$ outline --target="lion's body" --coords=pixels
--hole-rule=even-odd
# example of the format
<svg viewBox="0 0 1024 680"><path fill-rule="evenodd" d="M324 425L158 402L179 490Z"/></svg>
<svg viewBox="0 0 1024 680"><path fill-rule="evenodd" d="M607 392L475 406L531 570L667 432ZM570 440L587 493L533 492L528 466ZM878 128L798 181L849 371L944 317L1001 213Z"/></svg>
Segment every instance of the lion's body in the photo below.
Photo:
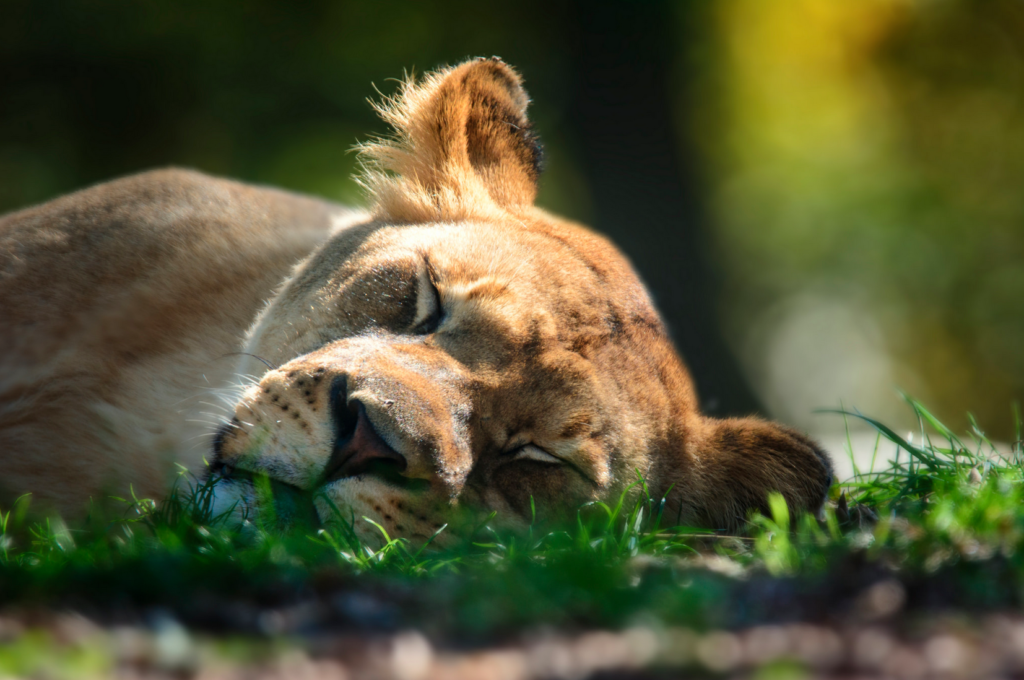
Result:
<svg viewBox="0 0 1024 680"><path fill-rule="evenodd" d="M177 462L198 471L209 448L214 389L229 384L234 375L241 339L261 308L297 262L328 236L334 219L348 216L344 208L275 190L246 186L187 171L165 170L107 183L0 219L0 490L7 497L31 490L38 504L52 505L69 514L79 514L87 498L109 492L127 496L129 482L139 495L158 497L165 493Z"/></svg>
<svg viewBox="0 0 1024 680"><path fill-rule="evenodd" d="M831 481L828 459L810 441L793 431L759 420L712 421L699 413L691 381L638 277L614 246L593 233L534 208L539 152L525 116L526 98L516 73L498 60L477 60L409 85L383 110L399 136L364 148L371 165L364 178L374 204L366 217L314 200L176 171L151 173L100 186L0 220L0 486L10 494L31 491L68 513L107 489L123 494L128 482L140 493L159 497L174 461L196 470L207 456L219 478L220 507L259 506L251 476L264 474L286 488L315 493L322 520L338 505L374 518L394 534L426 539L456 506L497 512L515 526L532 513L534 503L556 511L615 496L641 473L657 495L671 491L670 507L681 521L730 529L778 489L796 510L818 508ZM212 393L248 377L253 381L237 390L228 423L214 436Z"/></svg>

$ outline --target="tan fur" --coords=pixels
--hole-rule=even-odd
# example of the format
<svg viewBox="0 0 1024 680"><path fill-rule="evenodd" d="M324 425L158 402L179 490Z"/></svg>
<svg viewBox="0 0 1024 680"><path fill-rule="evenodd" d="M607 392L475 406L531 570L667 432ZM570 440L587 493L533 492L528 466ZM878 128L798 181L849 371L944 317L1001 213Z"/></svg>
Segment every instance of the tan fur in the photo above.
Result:
<svg viewBox="0 0 1024 680"><path fill-rule="evenodd" d="M655 496L669 492L668 515L682 522L732 530L778 489L796 511L819 509L831 481L830 463L814 443L792 430L757 419L713 420L700 415L692 383L639 279L621 254L603 238L534 207L540 154L525 114L528 100L517 74L498 59L472 61L405 84L399 96L380 107L396 136L363 147L372 215L350 221L286 276L288 269L328 233L333 207L275 192L189 175L153 173L90 190L0 221L0 309L17 323L0 327L0 348L15 379L0 378L0 454L9 492L34 491L68 511L102 488L146 476L148 489L157 489L170 458L194 466L201 452L180 439L204 374L218 387L231 382L222 358L237 349L236 340L252 318L237 373L257 378L240 392L212 447L219 508L260 510L251 475L265 473L284 493L314 492L321 519L339 509L376 520L391 533L424 540L450 519L456 506L482 515L495 510L509 527L526 523L534 505L543 513L573 512L583 501L612 499L642 473ZM369 538L377 530L359 521L356 529ZM262 313L258 304L284 282ZM229 196L212 209L207 195ZM65 287L57 271L78 281ZM109 419L116 436L102 438Z"/></svg>
<svg viewBox="0 0 1024 680"><path fill-rule="evenodd" d="M241 338L258 311L295 264L330 233L333 216L346 216L352 211L279 191L249 187L182 170L163 170L111 182L0 218L0 494L6 499L30 490L37 506L49 505L69 514L80 514L87 498L109 491L127 497L129 483L139 495L158 497L166 492L177 462L198 470L209 450L209 431L216 426L215 389L232 383Z"/></svg>

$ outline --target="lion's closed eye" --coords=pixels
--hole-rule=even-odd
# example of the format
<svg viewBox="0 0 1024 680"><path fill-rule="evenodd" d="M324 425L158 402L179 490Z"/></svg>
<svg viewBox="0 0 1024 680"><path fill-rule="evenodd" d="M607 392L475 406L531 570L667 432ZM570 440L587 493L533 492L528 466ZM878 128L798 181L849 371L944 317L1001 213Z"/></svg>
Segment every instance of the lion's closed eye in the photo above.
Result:
<svg viewBox="0 0 1024 680"><path fill-rule="evenodd" d="M530 444L521 447L512 452L510 459L513 461L527 460L550 464L561 465L565 462L537 446Z"/></svg>
<svg viewBox="0 0 1024 680"><path fill-rule="evenodd" d="M428 267L425 262L418 271L416 309L416 316L412 326L412 332L416 334L427 334L435 332L443 321L444 311L441 301L440 294L432 277Z"/></svg>

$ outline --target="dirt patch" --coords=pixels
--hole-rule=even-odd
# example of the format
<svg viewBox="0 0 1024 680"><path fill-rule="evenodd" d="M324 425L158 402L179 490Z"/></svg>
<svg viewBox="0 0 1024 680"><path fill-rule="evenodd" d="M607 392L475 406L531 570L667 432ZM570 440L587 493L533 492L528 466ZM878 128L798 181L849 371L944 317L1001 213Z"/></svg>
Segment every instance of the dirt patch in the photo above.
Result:
<svg viewBox="0 0 1024 680"><path fill-rule="evenodd" d="M757 670L758 677L809 677L984 678L1024 674L1024 618L995 615L979 618L906 619L884 624L837 626L793 624L700 632L686 628L639 625L620 631L591 630L569 635L538 629L502 643L467 649L448 641L433 641L413 630L384 635L325 633L285 638L194 635L164 612L150 612L146 624L102 626L78 614L20 610L0 616L0 676L35 678L90 677L147 678L186 678L207 680L282 679L501 680L679 677L680 673L700 677L748 677Z"/></svg>

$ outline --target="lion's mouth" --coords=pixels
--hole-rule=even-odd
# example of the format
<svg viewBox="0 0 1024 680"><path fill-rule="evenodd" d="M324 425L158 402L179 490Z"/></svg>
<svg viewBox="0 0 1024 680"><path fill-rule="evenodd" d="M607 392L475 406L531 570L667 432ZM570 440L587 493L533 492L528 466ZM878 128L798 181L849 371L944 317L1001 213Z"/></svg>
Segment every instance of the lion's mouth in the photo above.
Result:
<svg viewBox="0 0 1024 680"><path fill-rule="evenodd" d="M357 474L341 477L336 476L325 481L321 489L337 484L342 484L354 481L376 481L394 489L414 494L429 491L432 484L426 479L408 477L403 474L399 467L386 460L375 460L367 463Z"/></svg>

